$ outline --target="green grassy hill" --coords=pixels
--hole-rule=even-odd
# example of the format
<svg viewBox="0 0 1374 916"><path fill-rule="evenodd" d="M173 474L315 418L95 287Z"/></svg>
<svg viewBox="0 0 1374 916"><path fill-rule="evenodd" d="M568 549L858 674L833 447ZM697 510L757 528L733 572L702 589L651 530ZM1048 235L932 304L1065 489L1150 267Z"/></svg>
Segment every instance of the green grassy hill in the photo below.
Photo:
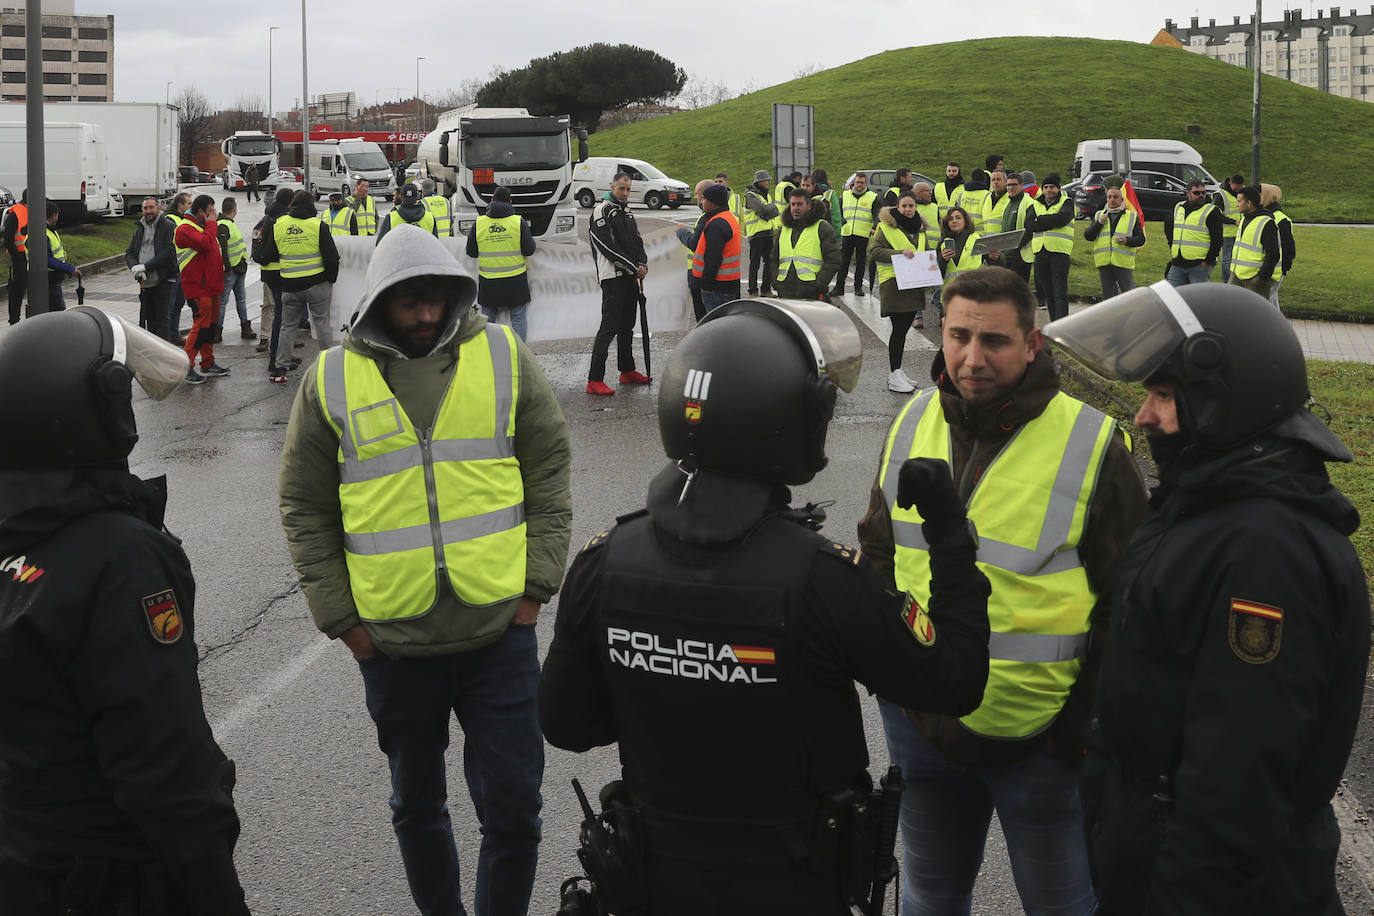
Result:
<svg viewBox="0 0 1374 916"><path fill-rule="evenodd" d="M966 175L990 153L1002 153L1014 168L1068 175L1077 141L1115 136L1178 139L1197 147L1212 174L1250 173L1252 73L1183 50L1117 41L1061 38L999 38L910 48L884 53L716 105L597 133L591 139L592 155L624 155L644 159L689 184L724 169L739 190L757 168L771 168L771 104L777 102L815 105L817 165L826 168L836 184L856 168L907 166L940 178L947 160L960 161ZM1275 78L1263 78L1263 180L1282 185L1287 211L1297 220L1374 222L1374 197L1362 190L1361 164L1374 160L1374 103L1336 97ZM1201 127L1200 135L1184 132L1188 124Z"/></svg>

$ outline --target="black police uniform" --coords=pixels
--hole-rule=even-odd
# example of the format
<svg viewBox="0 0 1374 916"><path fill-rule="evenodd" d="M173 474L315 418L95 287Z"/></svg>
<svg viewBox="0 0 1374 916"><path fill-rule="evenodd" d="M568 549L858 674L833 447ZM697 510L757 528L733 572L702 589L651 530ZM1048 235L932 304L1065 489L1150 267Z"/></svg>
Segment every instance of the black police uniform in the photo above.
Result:
<svg viewBox="0 0 1374 916"><path fill-rule="evenodd" d="M165 480L141 481L121 469L0 470L0 914L42 916L49 913L230 916L248 914L231 856L240 827L230 798L235 769L216 744L204 715L196 669L193 616L194 583L186 556L175 538L160 529L166 500Z"/></svg>
<svg viewBox="0 0 1374 916"><path fill-rule="evenodd" d="M1370 640L1369 599L1361 566L1347 537L1360 524L1356 509L1330 483L1318 454L1301 443L1267 436L1173 476L1153 496L1154 513L1133 539L1117 577L1113 617L1082 782L1094 879L1103 914L1334 914L1343 912L1333 877L1340 834L1329 802L1342 777L1360 709Z"/></svg>
<svg viewBox="0 0 1374 916"><path fill-rule="evenodd" d="M817 834L820 797L863 782L868 759L854 678L896 703L963 715L980 703L987 670L986 580L974 567L975 547L965 528L932 548L933 594L929 615L886 587L856 550L833 543L800 523L806 511L789 510L787 488L698 472L687 504L678 505L683 473L671 465L651 485L648 510L593 538L572 565L563 589L553 642L544 665L540 691L541 724L550 744L577 752L618 741L625 785L641 808L651 914L841 914L835 861L827 861Z"/></svg>

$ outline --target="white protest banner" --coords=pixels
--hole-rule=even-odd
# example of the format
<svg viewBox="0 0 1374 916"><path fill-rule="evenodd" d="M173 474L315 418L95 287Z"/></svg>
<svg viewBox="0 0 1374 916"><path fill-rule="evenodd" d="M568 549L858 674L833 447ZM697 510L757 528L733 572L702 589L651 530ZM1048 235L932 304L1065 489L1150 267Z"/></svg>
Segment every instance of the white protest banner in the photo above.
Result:
<svg viewBox="0 0 1374 916"><path fill-rule="evenodd" d="M529 260L529 280L532 299L527 312L529 341L594 337L601 317L601 290L587 242L558 243L536 240L537 251ZM656 332L682 331L692 327L693 317L686 282L686 251L673 233L677 224L653 218L640 219L642 236L650 266L645 285L649 329ZM346 327L364 295L366 270L376 245L374 237L335 236L334 240L340 255L340 266L331 301L336 327ZM465 255L466 237L439 239L471 277L477 278L477 261Z"/></svg>

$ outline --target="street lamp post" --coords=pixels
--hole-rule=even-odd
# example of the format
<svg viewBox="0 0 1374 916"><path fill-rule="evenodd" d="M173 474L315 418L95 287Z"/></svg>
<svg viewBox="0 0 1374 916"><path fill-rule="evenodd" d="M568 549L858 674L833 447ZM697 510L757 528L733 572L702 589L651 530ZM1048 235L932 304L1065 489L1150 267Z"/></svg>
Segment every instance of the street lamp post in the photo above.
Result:
<svg viewBox="0 0 1374 916"><path fill-rule="evenodd" d="M167 81L166 86L166 94L165 96L167 105L170 105L170 89L173 84L173 81Z"/></svg>
<svg viewBox="0 0 1374 916"><path fill-rule="evenodd" d="M301 0L302 36L302 123L303 127L302 142L302 155L304 172L303 187L307 192L311 189L309 146L310 123L309 110L307 45L306 0Z"/></svg>
<svg viewBox="0 0 1374 916"><path fill-rule="evenodd" d="M269 137L273 132L273 105L272 101L273 97L272 80L272 45L273 33L281 27L269 27L269 84L267 100L268 128Z"/></svg>
<svg viewBox="0 0 1374 916"><path fill-rule="evenodd" d="M422 130L423 116L423 104L421 100L420 87L420 62L426 59L425 57L417 57L416 62L416 95L417 115L416 132Z"/></svg>

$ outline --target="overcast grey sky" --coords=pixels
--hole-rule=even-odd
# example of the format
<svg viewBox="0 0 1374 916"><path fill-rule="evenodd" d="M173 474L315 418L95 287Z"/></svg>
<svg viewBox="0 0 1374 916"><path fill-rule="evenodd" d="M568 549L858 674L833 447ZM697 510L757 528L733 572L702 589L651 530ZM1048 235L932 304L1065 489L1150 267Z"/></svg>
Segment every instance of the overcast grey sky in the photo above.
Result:
<svg viewBox="0 0 1374 916"><path fill-rule="evenodd" d="M1182 22L1194 15L1229 22L1235 13L1247 17L1253 6L1195 0L1111 5L1085 0L1053 0L1035 4L990 0L977 3L931 3L908 0L851 0L841 3L812 0L697 0L690 2L579 0L572 2L442 2L438 0L305 0L309 35L309 93L356 91L361 104L415 96L416 58L420 56L420 94L429 96L474 77L485 77L493 67L518 68L534 57L597 41L630 43L658 51L691 74L739 88L752 81L757 89L789 80L800 65L832 67L894 48L1004 35L1054 35L1148 41L1169 17ZM169 79L173 98L185 85L196 84L216 107L229 107L242 95L267 98L269 26L279 26L273 37L273 108L285 111L301 93L301 0L279 0L273 3L189 2L181 0L76 0L76 13L115 15L115 97L118 102L164 100ZM1282 6L1272 1L1264 10L1266 19L1282 15Z"/></svg>

